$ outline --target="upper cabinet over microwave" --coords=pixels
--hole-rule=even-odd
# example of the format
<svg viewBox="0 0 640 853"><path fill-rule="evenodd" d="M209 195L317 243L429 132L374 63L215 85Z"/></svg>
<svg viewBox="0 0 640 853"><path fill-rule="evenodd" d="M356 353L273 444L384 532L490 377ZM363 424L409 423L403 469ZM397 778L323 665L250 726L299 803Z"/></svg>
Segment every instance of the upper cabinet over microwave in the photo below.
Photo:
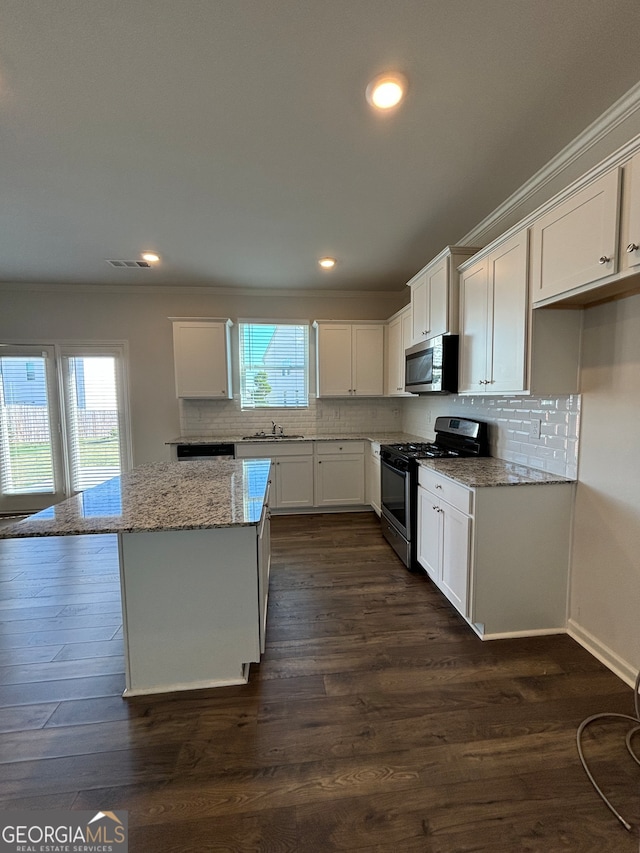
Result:
<svg viewBox="0 0 640 853"><path fill-rule="evenodd" d="M411 292L412 324L412 337L411 344L415 345L429 338L458 331L458 266L465 260L477 252L477 248L458 246L448 246L408 282Z"/></svg>

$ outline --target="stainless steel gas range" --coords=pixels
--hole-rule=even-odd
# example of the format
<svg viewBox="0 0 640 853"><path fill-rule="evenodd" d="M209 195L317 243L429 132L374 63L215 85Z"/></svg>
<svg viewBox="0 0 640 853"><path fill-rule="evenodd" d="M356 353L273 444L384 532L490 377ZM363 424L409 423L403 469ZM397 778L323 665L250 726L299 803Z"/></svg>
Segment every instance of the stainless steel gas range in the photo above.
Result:
<svg viewBox="0 0 640 853"><path fill-rule="evenodd" d="M382 445L380 450L381 468L381 522L383 534L408 569L414 571L420 568L417 559L417 506L418 464L421 459L436 458L453 458L489 456L488 428L486 423L459 417L437 417L435 425L435 442Z"/></svg>

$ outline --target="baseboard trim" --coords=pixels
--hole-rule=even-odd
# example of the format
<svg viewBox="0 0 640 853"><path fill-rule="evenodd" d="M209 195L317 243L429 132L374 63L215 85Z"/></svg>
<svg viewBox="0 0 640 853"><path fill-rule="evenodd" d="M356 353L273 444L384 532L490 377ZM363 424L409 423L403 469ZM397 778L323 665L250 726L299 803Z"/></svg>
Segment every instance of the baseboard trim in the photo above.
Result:
<svg viewBox="0 0 640 853"><path fill-rule="evenodd" d="M600 641L592 634L573 620L569 619L567 633L609 669L631 687L634 687L637 675L637 669Z"/></svg>
<svg viewBox="0 0 640 853"><path fill-rule="evenodd" d="M540 629L534 629L517 631L493 633L489 634L485 633L480 633L476 627L472 625L479 637L484 641L521 638L530 638L540 636L547 636L568 633L564 627Z"/></svg>

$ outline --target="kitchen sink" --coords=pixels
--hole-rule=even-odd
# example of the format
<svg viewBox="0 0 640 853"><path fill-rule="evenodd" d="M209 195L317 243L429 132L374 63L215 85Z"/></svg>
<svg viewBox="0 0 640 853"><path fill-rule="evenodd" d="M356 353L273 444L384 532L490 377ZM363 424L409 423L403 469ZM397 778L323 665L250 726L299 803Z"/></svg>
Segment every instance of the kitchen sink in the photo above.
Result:
<svg viewBox="0 0 640 853"><path fill-rule="evenodd" d="M243 436L241 440L247 440L251 441L258 440L266 440L268 441L288 439L300 439L305 437L303 435L295 434L279 434L275 435L271 434L257 434L255 435Z"/></svg>

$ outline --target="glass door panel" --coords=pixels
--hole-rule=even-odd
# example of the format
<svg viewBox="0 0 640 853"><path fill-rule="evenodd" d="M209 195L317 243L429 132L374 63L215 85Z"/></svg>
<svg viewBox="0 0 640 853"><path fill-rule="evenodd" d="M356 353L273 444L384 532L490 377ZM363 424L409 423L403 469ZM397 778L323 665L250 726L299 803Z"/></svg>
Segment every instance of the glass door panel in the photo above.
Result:
<svg viewBox="0 0 640 853"><path fill-rule="evenodd" d="M31 512L57 502L64 497L60 464L59 420L55 382L53 347L23 348L3 348L0 357L0 512L7 513Z"/></svg>
<svg viewBox="0 0 640 853"><path fill-rule="evenodd" d="M117 375L117 358L111 355L66 355L64 359L64 400L66 419L67 460L70 486L73 492L83 491L120 474L122 469L120 412Z"/></svg>

